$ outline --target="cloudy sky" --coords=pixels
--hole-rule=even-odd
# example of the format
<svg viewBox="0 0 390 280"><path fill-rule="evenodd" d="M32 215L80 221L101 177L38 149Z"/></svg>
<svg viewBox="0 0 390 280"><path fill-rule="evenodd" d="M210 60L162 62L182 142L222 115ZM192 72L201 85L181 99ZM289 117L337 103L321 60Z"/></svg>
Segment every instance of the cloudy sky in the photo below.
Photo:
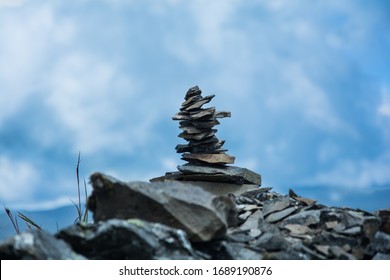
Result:
<svg viewBox="0 0 390 280"><path fill-rule="evenodd" d="M390 7L389 1L311 1L295 0L251 1L109 0L51 1L37 0L0 0L0 203L12 208L43 209L71 203L77 195L75 170L79 151L82 159L80 173L86 180L93 171L101 171L125 180L146 180L176 169L176 165L182 163L174 148L181 141L177 136L180 131L171 118L178 110L189 87L199 85L205 95L216 94L211 104L219 110L232 111L232 118L220 120L217 137L226 140L225 146L236 159L236 165L249 168L263 175L263 186L272 186L277 192L287 192L289 188L299 188L302 196L307 192L322 202L343 206L361 207L368 194L379 192L388 196L369 202L374 207L390 207L390 184ZM348 202L349 194L354 194L357 199Z"/></svg>

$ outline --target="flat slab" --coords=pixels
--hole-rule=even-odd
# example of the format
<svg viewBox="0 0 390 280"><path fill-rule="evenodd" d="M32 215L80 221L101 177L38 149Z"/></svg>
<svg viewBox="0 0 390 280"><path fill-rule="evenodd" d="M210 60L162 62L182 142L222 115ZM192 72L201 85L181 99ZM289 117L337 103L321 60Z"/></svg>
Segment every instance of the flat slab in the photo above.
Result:
<svg viewBox="0 0 390 280"><path fill-rule="evenodd" d="M223 153L221 154L213 153L215 154L210 154L204 153L200 154L190 153L184 153L182 156L184 160L189 161L194 160L207 163L216 164L233 164L235 160L235 157Z"/></svg>
<svg viewBox="0 0 390 280"><path fill-rule="evenodd" d="M205 178L201 181L208 181L209 178L213 177L212 174L216 177L221 177L222 181L226 180L230 180L234 183L241 184L248 184L261 185L261 175L254 172L248 169L234 166L224 166L218 167L195 165L189 164L185 164L177 167L179 171L180 171L186 175L198 175L199 178Z"/></svg>
<svg viewBox="0 0 390 280"><path fill-rule="evenodd" d="M187 181L185 180L181 181L182 184L186 184L189 188L193 186L201 187L202 189L211 193L215 195L221 195L226 196L231 193L236 195L240 195L249 191L256 190L260 187L258 185L250 184L243 184L241 185L234 183L212 182L208 181L200 181L196 180L196 176L194 177L186 177ZM150 182L169 182L177 180L177 176L171 176L163 176L151 179ZM190 178L195 178L192 182ZM178 171L173 173L179 173Z"/></svg>

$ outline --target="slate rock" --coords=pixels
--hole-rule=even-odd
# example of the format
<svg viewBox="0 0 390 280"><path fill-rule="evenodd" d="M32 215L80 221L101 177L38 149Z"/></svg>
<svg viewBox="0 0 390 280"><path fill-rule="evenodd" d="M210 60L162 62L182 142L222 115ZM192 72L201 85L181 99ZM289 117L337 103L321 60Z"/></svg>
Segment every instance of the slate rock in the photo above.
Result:
<svg viewBox="0 0 390 280"><path fill-rule="evenodd" d="M390 254L376 253L374 257L373 256L373 260L390 260Z"/></svg>
<svg viewBox="0 0 390 280"><path fill-rule="evenodd" d="M202 154L190 154L184 153L182 156L183 159L189 161L193 160L207 163L216 164L233 164L235 160L235 157L225 154L206 154L208 153Z"/></svg>
<svg viewBox="0 0 390 280"><path fill-rule="evenodd" d="M386 254L390 254L390 234L385 233L380 231L377 231L375 235L373 240L370 244L368 248L370 251L374 252L378 252Z"/></svg>
<svg viewBox="0 0 390 280"><path fill-rule="evenodd" d="M311 210L307 211L302 211L288 217L283 221L287 224L289 223L294 224L298 224L307 226L317 224L320 222L320 218L321 212L320 210Z"/></svg>
<svg viewBox="0 0 390 280"><path fill-rule="evenodd" d="M112 177L99 173L95 173L91 175L91 182L93 187L93 191L88 202L88 209L93 212L94 221L97 222L114 218L125 219L137 218L143 220L165 224L165 225L184 230L188 235L189 239L195 241L208 241L224 235L230 222L234 221L236 213L236 209L234 203L230 198L223 196L217 196L205 191L199 187L177 182L170 182L150 183L138 182L126 183L119 181Z"/></svg>
<svg viewBox="0 0 390 280"><path fill-rule="evenodd" d="M62 239L71 245L74 250L90 259L112 259L116 260L123 259L136 259L140 260L149 259L202 259L201 255L192 248L191 244L187 239L186 233L180 229L176 229L157 223L152 223L137 219L122 220L116 219L112 219L91 224L77 224L64 229L57 233L57 237Z"/></svg>
<svg viewBox="0 0 390 280"><path fill-rule="evenodd" d="M266 250L269 251L282 250L286 249L289 245L288 241L285 239L279 230L271 232L265 232L257 239L255 243L253 243L255 246Z"/></svg>
<svg viewBox="0 0 390 280"><path fill-rule="evenodd" d="M276 212L270 214L266 219L266 221L270 223L274 223L279 221L282 220L287 217L291 214L296 211L296 207L290 207L283 210Z"/></svg>
<svg viewBox="0 0 390 280"><path fill-rule="evenodd" d="M202 243L198 243L194 244L195 249L205 254L210 256L210 259L215 260L258 260L263 259L262 253L265 252L261 249L257 248L247 244L234 242L223 239L219 240L215 240L210 242Z"/></svg>
<svg viewBox="0 0 390 280"><path fill-rule="evenodd" d="M269 200L264 203L263 209L262 211L264 216L266 216L274 212L280 211L286 208L290 205L290 200L288 197L282 196L273 200Z"/></svg>
<svg viewBox="0 0 390 280"><path fill-rule="evenodd" d="M233 166L214 167L210 166L194 165L185 164L177 166L178 170L186 174L202 174L215 175L219 174L228 176L233 178L239 184L250 184L261 185L261 176L258 174L245 168Z"/></svg>
<svg viewBox="0 0 390 280"><path fill-rule="evenodd" d="M9 238L7 240L0 242L0 259L5 260L15 260L19 259L24 260L80 260L85 259L83 256L78 254L72 250L70 246L63 241L54 237L50 234L42 230L32 230L28 232L24 232Z"/></svg>

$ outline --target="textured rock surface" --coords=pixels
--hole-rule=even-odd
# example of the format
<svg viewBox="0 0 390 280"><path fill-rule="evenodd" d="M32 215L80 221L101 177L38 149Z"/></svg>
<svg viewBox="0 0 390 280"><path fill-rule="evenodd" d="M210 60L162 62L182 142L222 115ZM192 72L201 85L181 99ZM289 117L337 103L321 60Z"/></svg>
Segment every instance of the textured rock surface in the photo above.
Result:
<svg viewBox="0 0 390 280"><path fill-rule="evenodd" d="M12 259L35 260L78 260L85 259L83 256L78 254L71 250L70 246L63 241L56 238L42 230L33 230L30 232L24 232L14 236L0 243L0 259Z"/></svg>
<svg viewBox="0 0 390 280"><path fill-rule="evenodd" d="M91 175L91 181L93 188L93 192L89 200L88 207L93 213L95 222L102 221L114 218L125 219L136 218L148 221L161 223L176 228L184 230L188 235L190 240L201 241L207 241L224 235L229 224L233 222L235 211L235 205L229 197L217 196L205 191L199 187L181 184L177 182L163 183L146 183L140 182L124 183L113 178L99 173L95 173Z"/></svg>
<svg viewBox="0 0 390 280"><path fill-rule="evenodd" d="M171 228L161 224L148 222L136 219L126 220L111 219L107 221L93 224L77 225L72 226L61 231L56 236L62 239L72 246L75 251L91 259L201 259L201 255L192 249L192 245L187 239L186 233L182 230Z"/></svg>

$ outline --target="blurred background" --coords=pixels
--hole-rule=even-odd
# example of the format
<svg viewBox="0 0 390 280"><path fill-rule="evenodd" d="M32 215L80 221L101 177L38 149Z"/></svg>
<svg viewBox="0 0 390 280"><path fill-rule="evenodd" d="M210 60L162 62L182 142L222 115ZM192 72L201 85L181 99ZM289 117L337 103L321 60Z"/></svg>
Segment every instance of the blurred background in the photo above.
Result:
<svg viewBox="0 0 390 280"><path fill-rule="evenodd" d="M390 1L305 1L275 0L271 1L201 0L197 1L157 0L153 1L113 0L46 1L42 0L0 0L0 203L13 210L43 211L71 205L77 198L76 168L78 153L81 152L80 177L88 182L90 173L101 171L125 181L145 181L175 170L177 165L182 163L174 147L180 143L178 124L170 119L178 110L189 87L199 85L204 95L217 94L209 105L232 113L231 119L222 119L216 137L226 140L225 146L236 159L235 165L248 168L261 174L264 186L273 187L276 192L287 193L290 187L300 195L315 199L329 206L344 206L372 211L390 206Z"/></svg>

